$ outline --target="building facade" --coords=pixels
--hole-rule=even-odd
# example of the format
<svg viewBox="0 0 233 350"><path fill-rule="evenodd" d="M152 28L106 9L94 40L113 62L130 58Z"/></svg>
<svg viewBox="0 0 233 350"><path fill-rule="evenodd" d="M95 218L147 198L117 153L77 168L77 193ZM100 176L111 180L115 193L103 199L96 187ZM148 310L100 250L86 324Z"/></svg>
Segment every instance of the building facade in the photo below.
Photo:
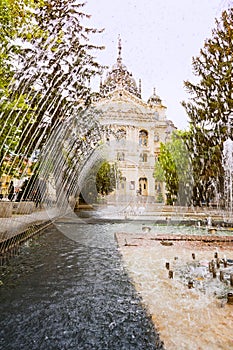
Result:
<svg viewBox="0 0 233 350"><path fill-rule="evenodd" d="M96 105L100 113L100 121L102 125L106 125L111 131L110 135L106 138L105 142L107 147L108 161L117 163L117 167L120 171L121 177L118 181L115 195L122 200L139 197L144 198L153 202L161 201L164 196L164 184L160 183L156 183L153 175L156 161L158 158L160 150L160 142L166 142L175 128L172 122L166 119L166 108L159 97L154 90L152 95L147 102L143 101L141 97L141 81L138 87L132 75L122 62L121 51L121 43L119 39L118 46L118 55L117 62L108 73L105 80L100 85L100 96Z"/></svg>

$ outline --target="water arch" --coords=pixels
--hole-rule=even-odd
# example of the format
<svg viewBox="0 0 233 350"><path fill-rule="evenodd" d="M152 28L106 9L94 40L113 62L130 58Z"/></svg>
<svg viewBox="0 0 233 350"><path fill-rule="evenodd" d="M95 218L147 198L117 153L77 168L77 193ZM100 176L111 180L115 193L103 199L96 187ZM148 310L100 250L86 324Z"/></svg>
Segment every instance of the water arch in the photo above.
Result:
<svg viewBox="0 0 233 350"><path fill-rule="evenodd" d="M39 176L44 179L51 179L55 187L53 191L56 195L56 204L59 209L64 212L68 210L73 210L76 201L80 193L87 203L92 202L88 188L92 182L92 195L97 195L95 186L93 185L97 171L103 161L108 159L108 146L102 142L107 132L107 128L100 125L97 120L94 109L86 110L83 115L70 119L58 126L51 135L43 150L40 159ZM48 190L43 201L47 201L51 194ZM81 125L84 119L85 128Z"/></svg>

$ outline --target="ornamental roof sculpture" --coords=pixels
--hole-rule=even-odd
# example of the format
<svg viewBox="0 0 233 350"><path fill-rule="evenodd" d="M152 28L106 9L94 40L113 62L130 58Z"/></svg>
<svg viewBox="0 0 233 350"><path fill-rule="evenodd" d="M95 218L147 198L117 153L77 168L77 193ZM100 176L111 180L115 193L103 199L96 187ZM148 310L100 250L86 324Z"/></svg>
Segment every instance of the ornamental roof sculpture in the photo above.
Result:
<svg viewBox="0 0 233 350"><path fill-rule="evenodd" d="M112 70L108 72L107 76L104 82L100 84L100 94L103 98L111 92L118 88L123 88L126 90L139 98L141 98L141 89L140 87L138 88L134 78L133 78L132 74L128 71L126 66L122 63L121 51L122 49L120 36L118 39L118 56L116 64L113 65Z"/></svg>
<svg viewBox="0 0 233 350"><path fill-rule="evenodd" d="M162 101L160 97L156 94L155 89L154 87L153 94L150 98L149 98L147 102L150 106L161 105L162 103Z"/></svg>

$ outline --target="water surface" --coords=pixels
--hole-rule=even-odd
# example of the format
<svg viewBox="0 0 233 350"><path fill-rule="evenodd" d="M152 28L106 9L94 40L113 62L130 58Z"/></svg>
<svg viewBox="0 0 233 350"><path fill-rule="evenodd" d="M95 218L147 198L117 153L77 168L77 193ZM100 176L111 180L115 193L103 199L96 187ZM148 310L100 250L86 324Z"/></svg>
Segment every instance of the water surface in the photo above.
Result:
<svg viewBox="0 0 233 350"><path fill-rule="evenodd" d="M23 248L20 255L12 259L9 265L2 269L2 280L4 284L0 287L1 306L0 343L0 348L6 350L34 350L40 349L73 350L82 349L137 350L164 349L150 319L141 304L141 300L131 283L122 263L114 238L114 231L120 231L124 228L124 224L91 224L61 220L54 226L47 229L43 235L33 240Z"/></svg>

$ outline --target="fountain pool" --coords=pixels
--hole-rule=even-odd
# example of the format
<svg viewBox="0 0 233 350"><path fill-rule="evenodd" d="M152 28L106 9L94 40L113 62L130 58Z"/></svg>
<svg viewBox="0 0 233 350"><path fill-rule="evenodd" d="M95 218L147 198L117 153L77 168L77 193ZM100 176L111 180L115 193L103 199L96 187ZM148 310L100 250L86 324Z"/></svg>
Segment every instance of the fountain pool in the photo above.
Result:
<svg viewBox="0 0 233 350"><path fill-rule="evenodd" d="M221 242L209 242L197 241L198 237L215 237L199 227L192 227L165 225L157 225L143 221L118 222L99 220L90 214L85 217L70 214L55 221L53 229L49 229L39 239L33 240L23 250L19 256L12 259L10 265L3 268L2 285L0 289L2 321L0 343L7 349L14 349L15 344L21 344L23 348L37 349L38 341L42 350L53 344L71 349L117 349L121 348L134 349L163 349L162 344L148 322L148 314L167 349L222 349L227 350L232 348L232 306L226 302L226 290L231 290L228 282L228 287L222 281L220 294L214 295L219 289L219 270L214 284L204 285L204 276L199 272L194 279L194 288L188 288L187 280L184 276L194 265L214 258L214 254L218 252L220 258L231 258L233 254L233 243L223 241L231 238L230 231L221 232ZM169 236L173 245L163 245L156 238ZM179 236L193 237L193 241L174 241L178 230ZM169 278L169 271L165 268L168 261L173 272L173 279ZM139 309L132 310L132 305L138 305ZM117 251L116 238L118 245L119 255ZM141 301L144 308L140 309ZM151 228L145 231L144 227ZM195 254L195 263L192 255Z"/></svg>
<svg viewBox="0 0 233 350"><path fill-rule="evenodd" d="M227 303L226 293L233 290L228 281L220 282L219 277L220 271L218 271L216 279L211 277L206 266L207 262L213 259L217 250L220 258L233 257L233 245L224 243L211 243L179 241L169 245L163 245L158 241L152 239L154 235L149 234L142 235L119 233L117 237L124 264L127 270L151 315L153 321L160 333L167 350L180 349L196 349L230 350L233 346L232 330L233 322L232 316L233 310L231 304ZM169 278L169 272L166 266L168 262L173 273L173 278ZM194 288L190 288L188 284L190 276L194 283ZM233 272L233 268L228 266L227 270ZM124 244L127 239L128 245ZM221 265L221 270L225 270ZM195 263L193 259L195 255Z"/></svg>
<svg viewBox="0 0 233 350"><path fill-rule="evenodd" d="M164 349L163 344L154 328L151 318L147 314L141 302L141 298L135 290L122 264L113 234L118 228L123 229L123 225L105 224L91 224L76 222L62 218L57 225L46 230L44 235L32 240L22 247L20 254L11 259L10 264L1 267L1 278L0 295L1 301L0 310L1 314L0 327L0 348L10 350L17 349L46 350L50 349L69 350L99 350L108 349L155 350ZM72 232L76 240L69 239L57 229L63 227L68 231Z"/></svg>

